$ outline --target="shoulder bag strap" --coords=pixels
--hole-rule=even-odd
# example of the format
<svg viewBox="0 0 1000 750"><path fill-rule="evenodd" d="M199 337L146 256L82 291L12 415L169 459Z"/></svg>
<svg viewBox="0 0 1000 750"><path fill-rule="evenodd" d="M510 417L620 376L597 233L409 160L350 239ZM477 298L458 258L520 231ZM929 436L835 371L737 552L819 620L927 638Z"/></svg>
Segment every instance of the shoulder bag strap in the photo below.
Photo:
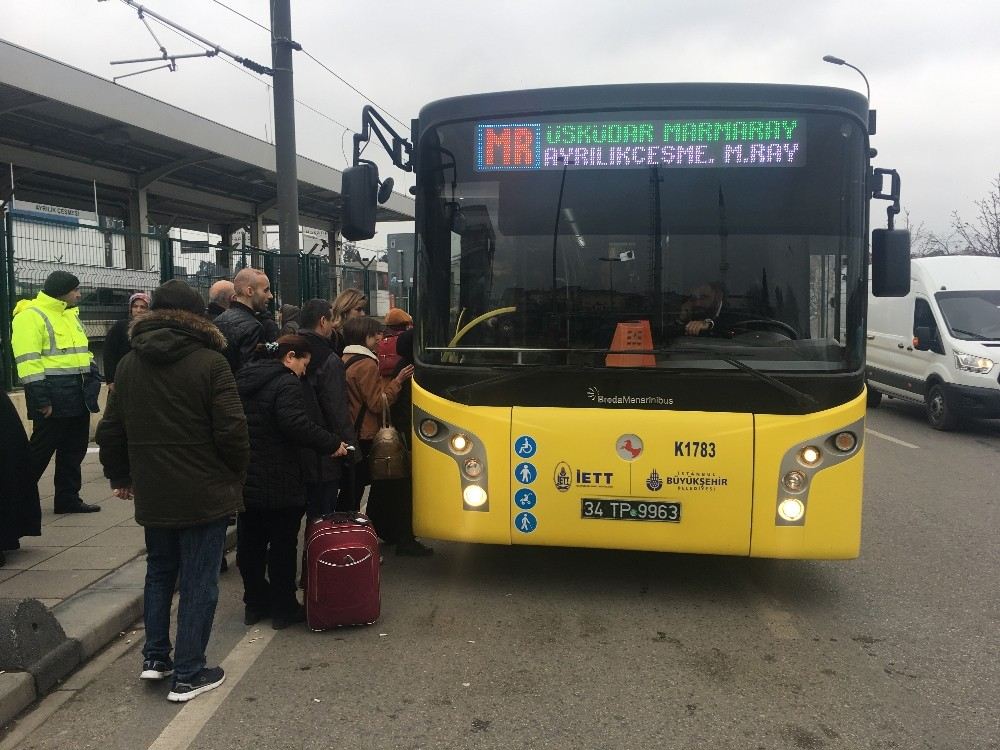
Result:
<svg viewBox="0 0 1000 750"><path fill-rule="evenodd" d="M355 438L360 442L360 429L367 411L367 404L364 399L362 394L360 410L354 425ZM354 364L365 359L367 355L361 354L356 354L345 362L345 373Z"/></svg>
<svg viewBox="0 0 1000 750"><path fill-rule="evenodd" d="M382 427L387 428L391 426L389 407L387 395L383 392L381 395L383 407L382 410Z"/></svg>

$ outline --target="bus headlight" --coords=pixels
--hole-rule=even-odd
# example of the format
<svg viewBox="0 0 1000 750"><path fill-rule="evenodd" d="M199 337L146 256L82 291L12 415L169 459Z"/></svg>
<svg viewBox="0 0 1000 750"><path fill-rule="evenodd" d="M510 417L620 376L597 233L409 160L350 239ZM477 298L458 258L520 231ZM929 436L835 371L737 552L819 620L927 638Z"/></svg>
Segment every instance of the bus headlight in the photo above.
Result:
<svg viewBox="0 0 1000 750"><path fill-rule="evenodd" d="M446 458L450 468L449 473L442 475L436 474L425 482L415 482L413 491L431 493L436 498L446 491L456 504L461 497L463 511L488 514L490 510L488 460L485 441L466 426L447 421L414 405L412 410L415 440L414 462L429 462L434 460L424 449L428 449ZM453 490L452 478L459 479L460 489ZM427 470L419 470L418 475L427 476Z"/></svg>
<svg viewBox="0 0 1000 750"><path fill-rule="evenodd" d="M790 492L800 492L805 488L807 481L805 474L800 471L794 470L785 474L782 479L782 483L786 490Z"/></svg>
<svg viewBox="0 0 1000 750"><path fill-rule="evenodd" d="M434 419L425 419L420 422L419 431L422 437L429 440L433 439L439 435L441 427Z"/></svg>
<svg viewBox="0 0 1000 750"><path fill-rule="evenodd" d="M822 453L818 447L810 445L803 448L799 451L798 459L801 464L807 467L812 468L818 465L822 458Z"/></svg>
<svg viewBox="0 0 1000 750"><path fill-rule="evenodd" d="M466 476L472 479L475 479L481 476L483 472L483 465L479 459L475 458L469 458L464 462L463 469Z"/></svg>
<svg viewBox="0 0 1000 750"><path fill-rule="evenodd" d="M954 353L956 361L957 367L961 370L983 374L989 373L995 364L991 359L974 355L962 353L956 350Z"/></svg>
<svg viewBox="0 0 1000 750"><path fill-rule="evenodd" d="M468 453L472 448L472 441L463 434L459 433L452 436L449 441L451 451L457 455L462 455Z"/></svg>
<svg viewBox="0 0 1000 750"><path fill-rule="evenodd" d="M857 436L852 432L846 430L835 435L833 439L833 444L836 449L844 453L849 453L854 450L857 445Z"/></svg>
<svg viewBox="0 0 1000 750"><path fill-rule="evenodd" d="M777 511L780 518L789 523L794 523L801 520L805 511L805 506L801 500L794 498L785 498L779 503Z"/></svg>
<svg viewBox="0 0 1000 750"><path fill-rule="evenodd" d="M488 498L487 491L478 485L467 485L463 491L463 498L466 505L473 508L478 508L484 505Z"/></svg>

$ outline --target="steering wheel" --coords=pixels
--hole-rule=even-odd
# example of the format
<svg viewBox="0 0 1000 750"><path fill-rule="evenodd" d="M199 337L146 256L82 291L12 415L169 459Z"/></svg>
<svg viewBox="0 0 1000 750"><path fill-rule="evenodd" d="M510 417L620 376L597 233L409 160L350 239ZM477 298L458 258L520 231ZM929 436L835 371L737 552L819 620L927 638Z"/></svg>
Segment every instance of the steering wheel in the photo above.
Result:
<svg viewBox="0 0 1000 750"><path fill-rule="evenodd" d="M512 306L495 309L482 314L473 319L459 330L456 333L449 343L448 347L456 347L461 339L473 328L485 320L501 315L516 312L517 307Z"/></svg>
<svg viewBox="0 0 1000 750"><path fill-rule="evenodd" d="M460 328L455 334L447 346L453 348L457 347L460 341L470 330L484 321L501 315L513 313L518 309L514 306L494 309L478 316ZM452 351L447 351L442 356L442 362L447 362L452 363L459 362L459 353ZM458 321L461 322L461 314Z"/></svg>
<svg viewBox="0 0 1000 750"><path fill-rule="evenodd" d="M798 332L793 327L786 323L776 319L767 318L765 319L756 319L741 321L733 325L733 329L741 331L740 335L762 329L769 329L774 332L782 334L793 340L798 339Z"/></svg>

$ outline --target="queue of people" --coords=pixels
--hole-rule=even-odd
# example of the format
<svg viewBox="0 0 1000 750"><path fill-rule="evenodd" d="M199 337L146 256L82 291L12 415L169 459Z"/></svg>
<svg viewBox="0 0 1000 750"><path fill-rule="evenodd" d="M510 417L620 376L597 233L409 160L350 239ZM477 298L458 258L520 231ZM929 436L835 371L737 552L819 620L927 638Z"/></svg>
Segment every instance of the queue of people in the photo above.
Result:
<svg viewBox="0 0 1000 750"><path fill-rule="evenodd" d="M385 405L394 406L406 394L413 367L408 360L387 376L380 374L377 352L384 325L367 314L367 299L358 290L347 290L335 300L309 299L299 309L283 311L284 336L261 317L272 297L266 273L244 268L229 286L220 281L209 293L215 309L207 312L199 294L181 280L166 282L147 299L130 299L129 350L115 362L114 389L96 435L101 461L116 496L135 499L137 522L145 528L148 555L145 594L146 639L141 679L174 679L168 700L182 703L223 683L223 669L207 665L205 653L218 597L218 577L228 519L237 516L237 561L244 587L244 621L247 626L268 618L276 630L304 620L296 585L297 547L303 516L318 517L334 511L358 511L366 486L372 506L383 511L375 525L387 544L395 543L399 555L424 556L434 551L413 539L408 484L371 482L365 455ZM176 586L180 593L175 644L170 643L170 599ZM131 310L135 300L146 301L149 311Z"/></svg>
<svg viewBox="0 0 1000 750"><path fill-rule="evenodd" d="M174 679L168 700L182 703L223 683L223 669L207 665L205 654L215 612L227 525L237 517L237 560L244 586L245 624L269 619L276 630L304 620L296 589L297 543L303 517L358 511L367 487L374 525L385 545L395 545L398 555L425 556L434 551L413 538L410 480L372 480L365 457L386 408L402 434L409 436L410 379L412 375L412 319L402 310L391 310L384 325L367 314L367 299L359 290L347 289L334 300L316 299L282 310L281 329L266 311L273 295L265 272L248 268L211 286L207 310L201 295L182 280L169 280L151 293L137 292L128 297L128 316L110 328L102 354L110 398L96 434L102 466L116 497L134 500L136 521L144 528L147 552L144 610L146 632L141 679ZM0 566L5 550L18 549L20 537L42 534L38 480L55 454L55 513L91 513L101 509L80 499L82 461L86 453L91 412L96 412L101 379L79 317L80 281L69 272L55 271L34 299L21 301L14 310L12 345L32 427L29 439L8 396L2 406L5 444L0 529ZM175 643L170 641L170 608L175 589L180 592ZM393 357L380 367L379 349L384 333L392 338Z"/></svg>

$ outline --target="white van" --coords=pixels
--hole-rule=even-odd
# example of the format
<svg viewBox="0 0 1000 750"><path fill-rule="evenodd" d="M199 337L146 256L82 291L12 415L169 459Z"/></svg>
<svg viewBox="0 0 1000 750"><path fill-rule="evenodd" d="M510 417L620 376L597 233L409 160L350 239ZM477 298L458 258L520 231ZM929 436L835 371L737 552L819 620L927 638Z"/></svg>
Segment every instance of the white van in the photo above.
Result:
<svg viewBox="0 0 1000 750"><path fill-rule="evenodd" d="M957 428L968 415L1000 418L1000 257L962 256L941 256L911 260L911 292L903 297L875 297L869 294L866 373L869 406L877 406L883 395L924 404L929 422L935 429L946 430Z"/></svg>

